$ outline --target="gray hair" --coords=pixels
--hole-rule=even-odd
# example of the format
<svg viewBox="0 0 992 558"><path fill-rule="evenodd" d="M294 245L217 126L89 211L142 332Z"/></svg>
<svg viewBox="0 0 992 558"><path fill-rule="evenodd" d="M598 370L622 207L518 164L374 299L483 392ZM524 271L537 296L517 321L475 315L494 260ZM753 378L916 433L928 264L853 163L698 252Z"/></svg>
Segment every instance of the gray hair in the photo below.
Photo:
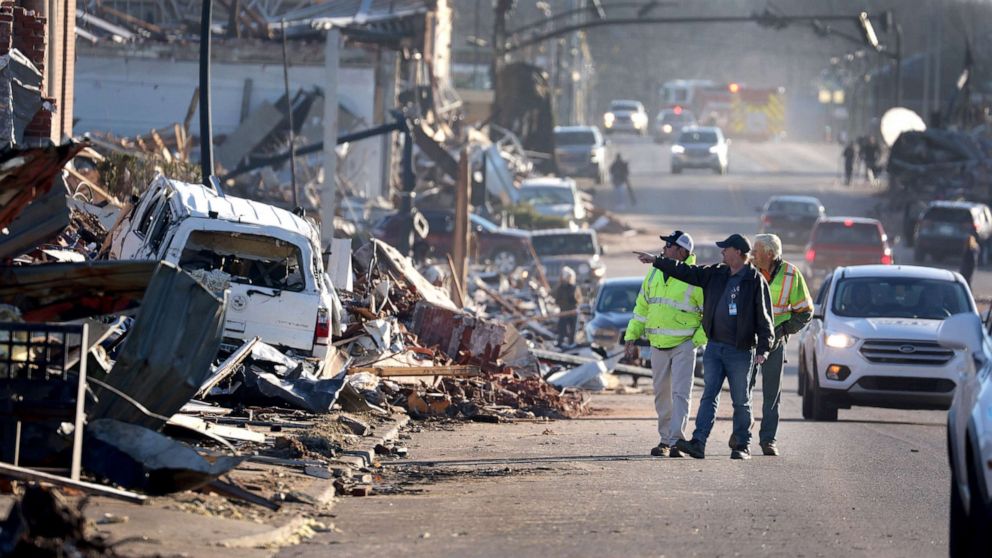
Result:
<svg viewBox="0 0 992 558"><path fill-rule="evenodd" d="M755 247L761 246L772 253L775 258L781 258L783 250L781 240L778 235L767 233L755 235L754 241Z"/></svg>

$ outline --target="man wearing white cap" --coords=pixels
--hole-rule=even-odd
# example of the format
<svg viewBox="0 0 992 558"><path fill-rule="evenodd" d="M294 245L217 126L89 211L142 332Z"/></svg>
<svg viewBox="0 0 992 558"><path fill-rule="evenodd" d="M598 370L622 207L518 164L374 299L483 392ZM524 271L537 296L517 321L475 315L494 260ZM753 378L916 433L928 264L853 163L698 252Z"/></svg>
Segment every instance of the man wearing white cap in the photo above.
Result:
<svg viewBox="0 0 992 558"><path fill-rule="evenodd" d="M646 336L651 346L651 362L654 390L654 398L658 419L659 444L651 450L651 455L657 457L681 457L675 443L684 439L688 424L696 349L707 342L702 326L703 289L689 285L653 268L644 281L624 337L628 356L635 356L637 351L634 341ZM666 242L662 255L691 265L695 263L694 244L690 235L676 229L671 235L659 237Z"/></svg>

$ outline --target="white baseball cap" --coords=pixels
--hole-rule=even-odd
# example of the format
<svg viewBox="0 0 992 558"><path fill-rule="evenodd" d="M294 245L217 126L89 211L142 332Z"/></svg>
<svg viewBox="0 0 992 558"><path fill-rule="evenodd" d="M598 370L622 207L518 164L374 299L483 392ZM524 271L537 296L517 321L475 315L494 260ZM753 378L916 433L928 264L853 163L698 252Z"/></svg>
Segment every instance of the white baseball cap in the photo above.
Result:
<svg viewBox="0 0 992 558"><path fill-rule="evenodd" d="M691 253L694 247L694 242L692 238L689 234L679 230L675 230L671 235L663 235L659 237L667 243L672 243L684 248Z"/></svg>

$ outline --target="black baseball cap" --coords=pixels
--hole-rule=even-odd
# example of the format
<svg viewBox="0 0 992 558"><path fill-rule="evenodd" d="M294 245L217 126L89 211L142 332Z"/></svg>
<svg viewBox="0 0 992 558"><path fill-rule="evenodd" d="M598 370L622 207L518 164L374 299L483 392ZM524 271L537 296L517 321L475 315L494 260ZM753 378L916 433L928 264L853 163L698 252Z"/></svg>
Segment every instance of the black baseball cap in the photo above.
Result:
<svg viewBox="0 0 992 558"><path fill-rule="evenodd" d="M750 242L742 235L736 233L731 235L725 240L716 242L716 245L721 248L725 248L729 247L738 249L743 254L748 253L751 249Z"/></svg>

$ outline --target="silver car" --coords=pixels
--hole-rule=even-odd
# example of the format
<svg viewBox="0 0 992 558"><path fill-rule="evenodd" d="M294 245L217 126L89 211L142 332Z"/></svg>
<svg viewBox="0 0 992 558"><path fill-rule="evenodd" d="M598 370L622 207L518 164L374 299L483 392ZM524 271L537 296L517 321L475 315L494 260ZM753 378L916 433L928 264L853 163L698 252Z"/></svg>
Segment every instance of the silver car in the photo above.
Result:
<svg viewBox="0 0 992 558"><path fill-rule="evenodd" d="M671 147L671 174L680 174L684 168L698 168L711 169L718 174L726 174L729 169L728 149L729 141L718 127L687 127L682 130L677 140Z"/></svg>
<svg viewBox="0 0 992 558"><path fill-rule="evenodd" d="M608 164L606 150L606 142L599 130L594 126L559 126L554 129L555 147L555 162L561 176L590 178L594 180L597 185L606 182Z"/></svg>
<svg viewBox="0 0 992 558"><path fill-rule="evenodd" d="M985 555L992 546L992 438L992 341L989 332L975 313L961 313L946 319L938 332L938 342L944 347L963 352L971 358L961 359L958 384L948 415L948 455L951 471L950 504L950 556L972 556Z"/></svg>
<svg viewBox="0 0 992 558"><path fill-rule="evenodd" d="M547 177L526 179L521 183L519 191L520 201L531 205L538 214L547 216L560 217L576 223L586 219L586 211L579 194L574 180L567 178Z"/></svg>

